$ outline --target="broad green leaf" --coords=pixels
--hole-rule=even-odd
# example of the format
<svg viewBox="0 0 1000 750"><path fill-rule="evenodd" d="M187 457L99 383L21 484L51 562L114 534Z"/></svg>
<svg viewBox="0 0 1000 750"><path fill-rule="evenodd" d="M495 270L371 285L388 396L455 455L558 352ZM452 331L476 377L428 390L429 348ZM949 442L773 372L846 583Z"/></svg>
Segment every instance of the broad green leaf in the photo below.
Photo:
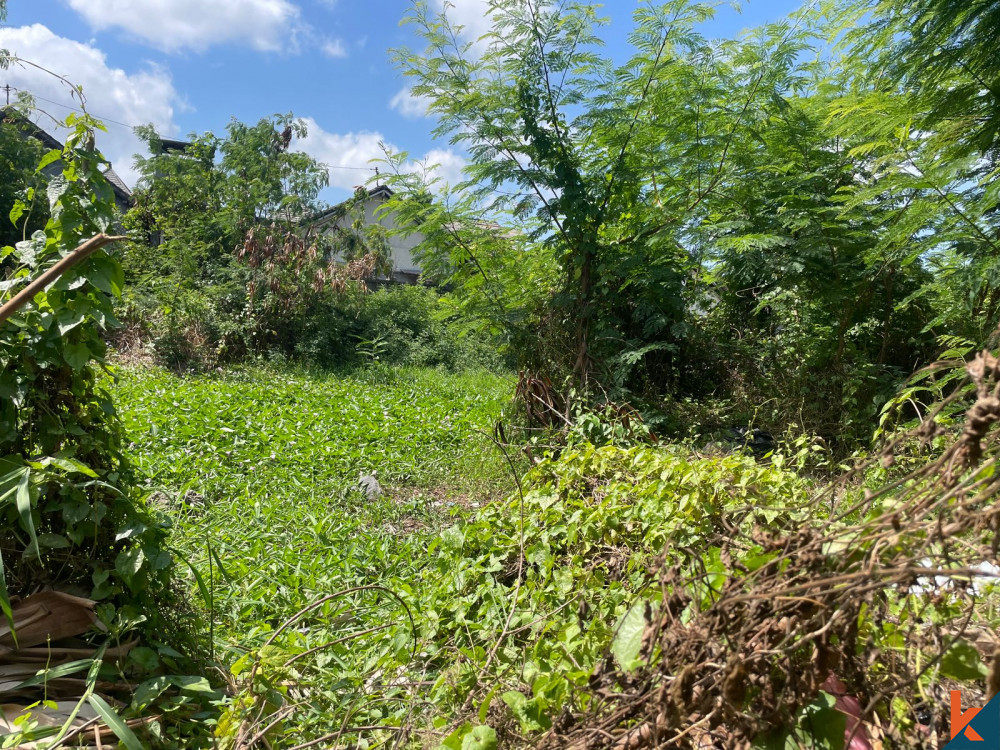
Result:
<svg viewBox="0 0 1000 750"><path fill-rule="evenodd" d="M506 691L501 697L511 710L524 732L534 732L548 729L551 725L551 720L546 716L537 699L530 699L518 691Z"/></svg>
<svg viewBox="0 0 1000 750"><path fill-rule="evenodd" d="M132 649L129 653L129 659L146 672L152 672L159 664L159 657L153 649L141 646Z"/></svg>
<svg viewBox="0 0 1000 750"><path fill-rule="evenodd" d="M53 466L69 473L79 473L91 478L97 478L98 474L92 469L81 462L74 459L57 457L46 457L37 462L30 462L30 465L37 468L43 468L49 466Z"/></svg>
<svg viewBox="0 0 1000 750"><path fill-rule="evenodd" d="M53 164L61 159L63 155L61 150L53 149L49 151L40 159L36 168L36 173L41 173L47 167Z"/></svg>
<svg viewBox="0 0 1000 750"><path fill-rule="evenodd" d="M147 707L161 695L171 684L169 678L165 676L158 676L143 682L136 687L133 696L132 705L136 710L141 711Z"/></svg>
<svg viewBox="0 0 1000 750"><path fill-rule="evenodd" d="M835 708L836 697L821 691L815 701L804 708L799 723L799 734L806 738L806 745L817 750L843 750L845 741L846 715ZM786 748L800 748L802 743L790 736L786 742Z"/></svg>
<svg viewBox="0 0 1000 750"><path fill-rule="evenodd" d="M120 576L126 581L131 583L146 561L141 548L135 547L130 549L124 550L117 556L116 560L115 567Z"/></svg>
<svg viewBox="0 0 1000 750"><path fill-rule="evenodd" d="M9 213L9 219L12 224L17 225L26 208L25 203L21 200L16 200Z"/></svg>
<svg viewBox="0 0 1000 750"><path fill-rule="evenodd" d="M448 735L441 743L440 747L446 750L463 750L464 738L472 731L472 725L468 723L464 723Z"/></svg>
<svg viewBox="0 0 1000 750"><path fill-rule="evenodd" d="M120 295L124 279L121 266L111 258L103 256L96 256L91 259L87 274L88 279L99 289L107 294Z"/></svg>
<svg viewBox="0 0 1000 750"><path fill-rule="evenodd" d="M486 725L480 725L473 728L463 739L462 746L462 750L496 750L498 741L496 731L492 728Z"/></svg>
<svg viewBox="0 0 1000 750"><path fill-rule="evenodd" d="M206 678L199 676L170 676L170 682L180 689L187 692L215 695L219 692L212 686Z"/></svg>
<svg viewBox="0 0 1000 750"><path fill-rule="evenodd" d="M646 611L649 605L644 600L634 604L619 622L612 645L612 651L620 666L624 669L629 671L636 668L644 634L647 626Z"/></svg>
<svg viewBox="0 0 1000 750"><path fill-rule="evenodd" d="M976 681L987 676L987 670L981 659L978 649L969 642L959 638L942 655L940 663L940 671L942 676L962 682Z"/></svg>
<svg viewBox="0 0 1000 750"><path fill-rule="evenodd" d="M39 548L56 549L64 549L72 546L69 540L63 535L51 533L43 533L38 535L37 539Z"/></svg>
<svg viewBox="0 0 1000 750"><path fill-rule="evenodd" d="M63 349L63 355L66 362L73 370L78 371L85 367L92 357L92 353L85 343L81 342L79 343L66 345Z"/></svg>

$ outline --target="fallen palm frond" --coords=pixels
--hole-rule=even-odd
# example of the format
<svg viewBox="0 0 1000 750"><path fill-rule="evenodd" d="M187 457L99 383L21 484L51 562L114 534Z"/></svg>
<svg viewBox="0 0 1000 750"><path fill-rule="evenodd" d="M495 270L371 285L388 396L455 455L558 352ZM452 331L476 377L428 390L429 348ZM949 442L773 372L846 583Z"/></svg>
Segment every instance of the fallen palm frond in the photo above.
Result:
<svg viewBox="0 0 1000 750"><path fill-rule="evenodd" d="M94 610L95 601L55 591L43 591L26 598L12 607L12 622L0 623L0 658L14 650L19 650L87 632L98 622Z"/></svg>
<svg viewBox="0 0 1000 750"><path fill-rule="evenodd" d="M546 376L522 371L519 375L518 381L515 391L514 400L524 407L528 427L542 426L546 427L561 426L568 421L568 417L563 413L562 404L563 400L554 387L550 379Z"/></svg>
<svg viewBox="0 0 1000 750"><path fill-rule="evenodd" d="M130 684L99 679L102 665L121 665L137 642L133 640L115 647L94 646L78 638L102 627L95 613L96 601L53 590L44 590L13 603L11 619L0 625L0 737L17 736L21 740L17 747L40 748L86 744L92 739L98 748L104 743L115 744L122 733L132 733L132 729L152 721L154 717L123 722L102 694L128 696L132 691Z"/></svg>

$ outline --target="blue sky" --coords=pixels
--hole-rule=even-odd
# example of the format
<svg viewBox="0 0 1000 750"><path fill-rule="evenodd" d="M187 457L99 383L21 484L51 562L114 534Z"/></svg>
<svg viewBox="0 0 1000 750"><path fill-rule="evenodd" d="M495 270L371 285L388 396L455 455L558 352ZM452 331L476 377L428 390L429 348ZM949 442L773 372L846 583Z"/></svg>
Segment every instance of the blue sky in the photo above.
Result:
<svg viewBox="0 0 1000 750"><path fill-rule="evenodd" d="M392 65L388 49L402 45L419 46L408 27L399 26L409 0L9 0L7 25L0 29L0 46L83 86L90 112L105 119L109 131L98 144L130 185L135 181L130 159L141 147L128 126L152 123L164 134L176 137L209 130L221 133L232 116L251 123L268 114L290 112L306 119L311 135L298 146L331 167L331 188L324 197L336 201L370 176L370 159L380 156L379 140L418 159L441 164L440 175L455 181L463 163L462 153L430 136L433 122L422 115L422 108L407 95L405 81ZM743 29L781 18L800 6L800 0L757 0L743 4L741 12L724 5L704 30L710 36L734 36ZM40 108L61 119L76 105L66 86L30 66L0 72L0 86L7 84L35 94ZM622 61L629 54L625 41L638 0L608 0L602 9L612 22L603 32L610 56ZM452 0L454 20L467 25L470 36L483 32L485 0ZM60 134L52 120L42 115L41 124L56 135Z"/></svg>

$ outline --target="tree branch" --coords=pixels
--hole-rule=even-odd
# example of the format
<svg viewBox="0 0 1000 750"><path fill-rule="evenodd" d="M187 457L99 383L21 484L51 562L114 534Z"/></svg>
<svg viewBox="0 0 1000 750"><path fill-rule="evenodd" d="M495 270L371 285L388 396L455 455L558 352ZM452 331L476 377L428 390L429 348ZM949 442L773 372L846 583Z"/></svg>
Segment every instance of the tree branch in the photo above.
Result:
<svg viewBox="0 0 1000 750"><path fill-rule="evenodd" d="M40 275L0 308L0 324L4 323L26 304L39 292L66 272L101 248L113 242L128 238L123 236L111 236L101 233L84 242Z"/></svg>

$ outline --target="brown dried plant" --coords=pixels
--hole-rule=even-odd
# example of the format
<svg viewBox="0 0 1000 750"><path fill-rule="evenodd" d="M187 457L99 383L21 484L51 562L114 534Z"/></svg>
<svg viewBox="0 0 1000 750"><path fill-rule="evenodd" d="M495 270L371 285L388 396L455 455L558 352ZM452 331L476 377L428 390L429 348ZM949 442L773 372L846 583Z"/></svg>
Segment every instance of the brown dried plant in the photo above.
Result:
<svg viewBox="0 0 1000 750"><path fill-rule="evenodd" d="M847 732L866 741L864 747L901 748L935 747L948 741L946 680L936 670L955 647L978 648L990 671L986 684L989 697L1000 687L1000 657L994 654L989 624L990 596L980 590L990 575L981 564L996 561L1000 537L1000 516L997 432L991 428L1000 417L1000 365L992 354L983 350L966 368L976 393L961 430L939 457L874 492L862 489L864 476L878 464L891 467L897 450L941 431L934 418L950 403L965 396L959 388L916 428L892 440L880 454L849 472L790 514L797 521L777 527L762 521L752 506L718 520L716 544L728 571L722 586L708 592L709 576L694 550L680 565L674 549L658 574L661 604L650 612L641 648L647 666L630 673L619 669L610 655L591 674L592 703L584 714L562 716L540 745L545 749L758 748L763 738L794 727L821 691L860 702L859 718L847 718ZM754 548L765 562L754 569L739 562ZM930 708L921 716L915 707L923 701Z"/></svg>

